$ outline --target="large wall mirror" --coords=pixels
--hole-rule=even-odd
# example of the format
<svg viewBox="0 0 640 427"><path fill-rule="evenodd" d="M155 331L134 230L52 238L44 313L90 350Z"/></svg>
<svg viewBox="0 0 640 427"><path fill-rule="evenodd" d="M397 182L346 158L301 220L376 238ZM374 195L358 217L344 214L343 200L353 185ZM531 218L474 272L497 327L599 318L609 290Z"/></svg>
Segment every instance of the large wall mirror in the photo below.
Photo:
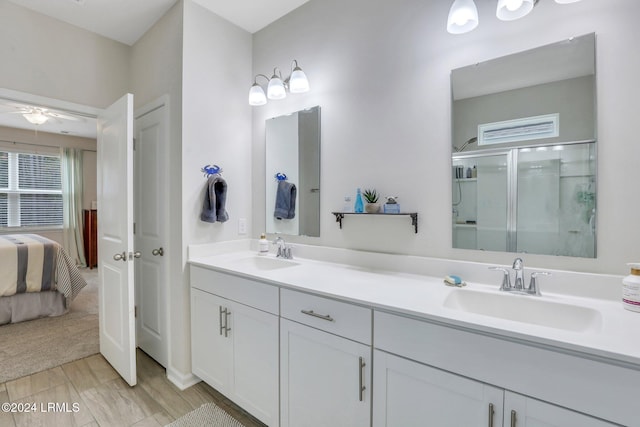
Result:
<svg viewBox="0 0 640 427"><path fill-rule="evenodd" d="M589 34L523 52L453 70L451 74L452 94L452 227L454 248L530 253L594 258L596 254L596 103L595 34Z"/></svg>
<svg viewBox="0 0 640 427"><path fill-rule="evenodd" d="M287 115L273 118L266 121L266 229L267 233L279 233L291 235L299 235L320 237L320 107L316 106Z"/></svg>

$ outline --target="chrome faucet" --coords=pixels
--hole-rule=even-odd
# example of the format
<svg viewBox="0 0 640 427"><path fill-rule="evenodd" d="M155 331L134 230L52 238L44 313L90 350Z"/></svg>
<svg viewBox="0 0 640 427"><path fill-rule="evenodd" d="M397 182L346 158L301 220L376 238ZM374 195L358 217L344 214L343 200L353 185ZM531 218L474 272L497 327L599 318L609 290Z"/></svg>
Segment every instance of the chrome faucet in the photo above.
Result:
<svg viewBox="0 0 640 427"><path fill-rule="evenodd" d="M512 269L515 271L515 279L514 283L513 288L517 290L524 290L524 284L523 286L524 278L524 264L522 258L516 258L513 263Z"/></svg>
<svg viewBox="0 0 640 427"><path fill-rule="evenodd" d="M551 274L547 272L532 272L530 282L528 287L524 287L524 261L520 258L516 258L513 263L512 269L515 271L515 277L513 287L511 284L510 273L508 269L500 267L489 267L489 269L503 272L503 279L500 287L500 291L512 292L539 296L541 295L538 281L538 276L550 276Z"/></svg>
<svg viewBox="0 0 640 427"><path fill-rule="evenodd" d="M279 236L275 239L274 243L277 247L277 252L276 257L278 257L288 259L292 259L291 246L286 244L285 240L281 237Z"/></svg>

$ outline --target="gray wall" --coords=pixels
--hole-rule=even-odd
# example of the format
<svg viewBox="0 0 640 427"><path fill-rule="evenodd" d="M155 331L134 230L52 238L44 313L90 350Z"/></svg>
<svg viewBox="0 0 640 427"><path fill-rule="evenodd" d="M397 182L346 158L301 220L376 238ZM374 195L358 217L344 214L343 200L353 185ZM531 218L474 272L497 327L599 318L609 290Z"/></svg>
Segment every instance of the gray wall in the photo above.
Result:
<svg viewBox="0 0 640 427"><path fill-rule="evenodd" d="M636 45L640 30L633 17L640 16L640 3L627 0L584 1L564 6L551 1L539 2L532 14L520 20L505 23L495 18L495 2L477 2L481 25L473 32L459 36L447 34L445 27L451 1L400 0L392 2L381 0L313 0L254 35L253 73L268 73L276 66L286 69L295 57L310 79L311 92L253 108L253 158L254 230L264 230L264 172L264 119L315 105L322 106L322 218L320 239L290 238L303 243L506 264L513 262L513 254L451 249L451 104L450 73L453 69L592 32L597 36L598 162L598 259L589 259L526 255L527 265L580 271L626 273L625 263L640 259L640 228L636 226L640 199L632 197L637 183L637 160L640 156L640 144L636 144L637 101L640 97L636 71L640 68L640 52ZM419 212L420 232L416 235L403 218L350 218L340 231L330 211L341 210L345 194L353 195L357 187L375 187L383 195L398 195L403 210Z"/></svg>

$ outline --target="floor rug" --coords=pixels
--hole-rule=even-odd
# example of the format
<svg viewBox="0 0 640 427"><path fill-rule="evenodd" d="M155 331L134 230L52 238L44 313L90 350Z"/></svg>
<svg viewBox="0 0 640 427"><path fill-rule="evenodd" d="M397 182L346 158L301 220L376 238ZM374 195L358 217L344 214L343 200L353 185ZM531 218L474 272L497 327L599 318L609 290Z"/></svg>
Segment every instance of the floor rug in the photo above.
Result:
<svg viewBox="0 0 640 427"><path fill-rule="evenodd" d="M213 403L207 403L177 419L172 423L167 425L166 427L202 427L206 426L211 427L243 427L241 423L234 419L233 417Z"/></svg>
<svg viewBox="0 0 640 427"><path fill-rule="evenodd" d="M57 317L51 317L0 326L0 384L95 354L99 353L98 308L98 275L97 270L83 270L83 276L87 282L86 286L71 304L68 314Z"/></svg>

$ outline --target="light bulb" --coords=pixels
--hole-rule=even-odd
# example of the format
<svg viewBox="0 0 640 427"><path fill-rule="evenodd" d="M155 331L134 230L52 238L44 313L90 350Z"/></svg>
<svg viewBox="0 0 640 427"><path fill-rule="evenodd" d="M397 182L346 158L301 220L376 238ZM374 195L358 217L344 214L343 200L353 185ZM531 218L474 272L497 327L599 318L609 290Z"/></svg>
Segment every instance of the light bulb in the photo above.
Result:
<svg viewBox="0 0 640 427"><path fill-rule="evenodd" d="M447 25L447 31L452 34L460 34L468 32L476 28L478 24L478 14L476 6L473 0L455 0L451 7L448 18Z"/></svg>
<svg viewBox="0 0 640 427"><path fill-rule="evenodd" d="M517 10L518 9L522 6L522 0L507 0L506 5L507 9L512 12Z"/></svg>
<svg viewBox="0 0 640 427"><path fill-rule="evenodd" d="M500 20L507 21L518 19L526 15L531 12L534 6L534 0L498 0L496 15Z"/></svg>
<svg viewBox="0 0 640 427"><path fill-rule="evenodd" d="M308 92L310 88L308 80L305 74L302 69L296 66L293 71L290 77L289 84L289 89L291 93L301 93Z"/></svg>
<svg viewBox="0 0 640 427"><path fill-rule="evenodd" d="M278 76L274 74L270 80L268 84L267 93L267 98L275 100L282 99L286 98L286 91L284 85L282 81Z"/></svg>
<svg viewBox="0 0 640 427"><path fill-rule="evenodd" d="M255 106L266 105L267 101L264 91L261 86L256 83L254 83L251 88L249 94L249 104Z"/></svg>

